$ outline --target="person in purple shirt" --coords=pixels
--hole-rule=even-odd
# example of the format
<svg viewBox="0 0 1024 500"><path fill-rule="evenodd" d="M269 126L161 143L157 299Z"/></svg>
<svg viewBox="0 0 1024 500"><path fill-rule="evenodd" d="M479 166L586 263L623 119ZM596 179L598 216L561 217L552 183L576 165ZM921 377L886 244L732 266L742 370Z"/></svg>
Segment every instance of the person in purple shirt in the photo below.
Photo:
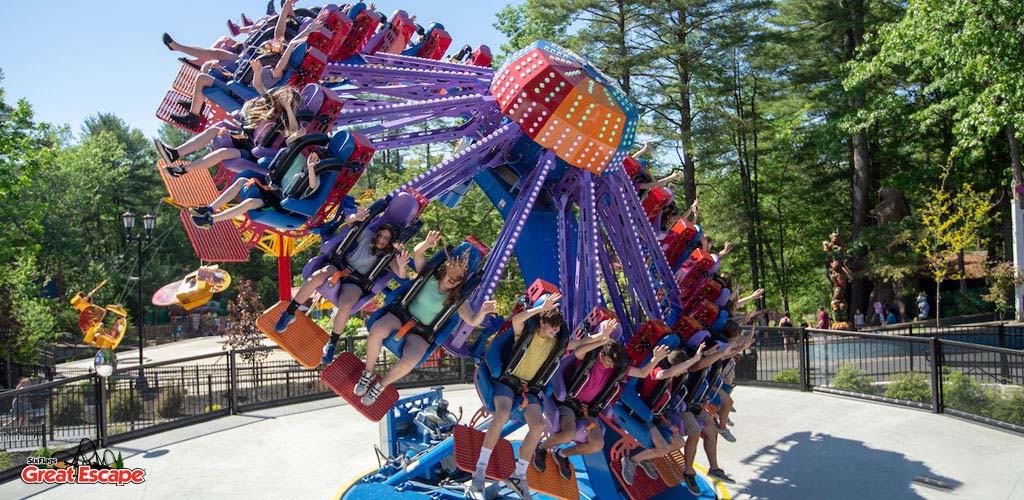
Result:
<svg viewBox="0 0 1024 500"><path fill-rule="evenodd" d="M567 457L598 452L604 448L604 428L598 417L601 411L612 403L618 391L605 389L621 382L626 377L645 378L658 363L668 355L669 350L665 345L654 348L651 361L641 368L628 367L629 359L625 348L621 342L612 339L611 334L619 325L618 320L610 319L602 323L600 335L604 338L603 342L585 345L575 351L575 359L563 371L567 392L565 400L555 401L559 415L559 431L540 443L532 464L540 473L546 470L546 455L560 445L576 442L576 444L555 451L553 457L563 479L570 479L572 468ZM588 374L580 374L578 370L586 368L587 354L600 348ZM582 385L573 393L571 389L578 375L586 377Z"/></svg>

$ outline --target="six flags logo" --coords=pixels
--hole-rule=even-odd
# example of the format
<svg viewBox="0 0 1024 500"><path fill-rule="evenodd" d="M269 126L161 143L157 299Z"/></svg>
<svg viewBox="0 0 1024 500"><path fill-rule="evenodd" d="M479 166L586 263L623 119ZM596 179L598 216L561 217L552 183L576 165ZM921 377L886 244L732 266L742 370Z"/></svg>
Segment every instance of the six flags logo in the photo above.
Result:
<svg viewBox="0 0 1024 500"><path fill-rule="evenodd" d="M96 469L87 465L81 466L74 466L62 469L42 469L36 465L27 465L21 472L21 480L28 484L114 484L121 486L131 483L140 484L145 481L145 470L140 468L132 469Z"/></svg>
<svg viewBox="0 0 1024 500"><path fill-rule="evenodd" d="M26 466L22 469L20 477L27 484L114 484L121 486L127 484L142 484L145 480L145 470L141 468L125 468L120 452L115 457L110 450L106 450L101 458L94 442L84 437L73 454L66 451L57 453L67 455L64 459L45 457L29 457L26 462ZM109 453L111 460L105 460Z"/></svg>

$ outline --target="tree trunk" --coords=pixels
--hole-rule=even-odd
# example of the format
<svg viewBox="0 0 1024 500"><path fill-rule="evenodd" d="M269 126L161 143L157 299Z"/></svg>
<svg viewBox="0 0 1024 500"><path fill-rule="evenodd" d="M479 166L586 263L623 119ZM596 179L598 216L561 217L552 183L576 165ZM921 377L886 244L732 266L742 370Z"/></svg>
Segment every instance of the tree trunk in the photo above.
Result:
<svg viewBox="0 0 1024 500"><path fill-rule="evenodd" d="M851 142L853 157L852 208L851 241L855 240L868 224L868 210L871 182L871 164L866 131L860 130L851 135ZM855 59L857 48L863 43L865 9L866 10L865 0L851 0L850 5L850 26L844 34L845 54L847 61ZM851 284L851 302L849 310L863 309L867 282L862 278L854 278ZM850 92L848 99L850 111L854 113L864 106L864 97L860 90L855 89Z"/></svg>
<svg viewBox="0 0 1024 500"><path fill-rule="evenodd" d="M935 316L936 326L940 326L941 308L941 281L937 279L936 284L936 290L935 301L936 305Z"/></svg>
<svg viewBox="0 0 1024 500"><path fill-rule="evenodd" d="M687 14L685 9L675 12L677 18L675 36L677 46L681 48L675 61L679 89L678 101L680 106L680 135L684 152L682 160L683 176L683 188L686 206L690 205L697 196L696 190L695 167L691 143L692 125L692 113L690 87L689 55L685 49L687 38L686 24Z"/></svg>
<svg viewBox="0 0 1024 500"><path fill-rule="evenodd" d="M1024 267L1024 200L1022 200L1022 193L1017 192L1024 181L1022 174L1022 165L1020 145L1017 139L1013 123L1007 123L1006 132L1010 148L1013 171L1013 179L1011 189L1013 200L1011 204L1011 211L1013 227L1013 260L1018 276L1022 274ZM1018 321L1024 320L1024 284L1015 287L1015 305L1016 317Z"/></svg>
<svg viewBox="0 0 1024 500"><path fill-rule="evenodd" d="M965 254L963 250L960 250L957 255L958 266L961 277L959 281L960 291L962 295L967 296L967 280L966 273Z"/></svg>
<svg viewBox="0 0 1024 500"><path fill-rule="evenodd" d="M626 35L627 29L625 15L625 0L616 0L617 13L616 26L618 36L616 40L618 46L617 49L622 72L621 79L622 90L626 93L627 96L631 95L631 69L628 63L628 52L626 42Z"/></svg>

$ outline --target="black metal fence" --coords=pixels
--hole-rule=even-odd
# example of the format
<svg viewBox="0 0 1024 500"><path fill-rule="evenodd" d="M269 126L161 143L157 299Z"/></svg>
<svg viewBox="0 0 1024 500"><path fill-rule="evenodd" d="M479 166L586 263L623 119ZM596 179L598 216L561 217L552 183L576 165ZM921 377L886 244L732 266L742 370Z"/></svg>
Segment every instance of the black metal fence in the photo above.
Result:
<svg viewBox="0 0 1024 500"><path fill-rule="evenodd" d="M759 338L754 347L741 355L737 367L737 378L748 383L833 393L927 409L939 413L947 413L1017 432L1024 433L1024 351L932 337L788 328L759 328Z"/></svg>
<svg viewBox="0 0 1024 500"><path fill-rule="evenodd" d="M94 439L103 446L226 415L263 408L334 396L333 392L321 382L318 371L304 368L276 346L272 346L196 356L120 369L105 379L94 373L44 383L0 393L0 450L28 455L42 448L57 449L77 445L82 438ZM471 381L474 367L471 361L449 356L440 351L395 386L400 389ZM358 355L365 353L366 337L346 337L342 347ZM376 369L381 375L394 364L396 357L383 350ZM0 481L19 470L21 466L0 472Z"/></svg>

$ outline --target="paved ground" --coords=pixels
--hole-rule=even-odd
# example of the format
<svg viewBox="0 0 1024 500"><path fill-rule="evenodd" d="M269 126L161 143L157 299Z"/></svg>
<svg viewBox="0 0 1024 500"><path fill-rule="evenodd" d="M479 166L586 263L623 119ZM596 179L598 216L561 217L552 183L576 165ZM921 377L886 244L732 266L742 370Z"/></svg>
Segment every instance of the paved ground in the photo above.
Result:
<svg viewBox="0 0 1024 500"><path fill-rule="evenodd" d="M733 416L738 443L720 442L720 464L740 482L718 491L740 499L946 499L1024 499L1024 437L939 415L856 400L784 390L739 387L735 394L739 411ZM350 480L377 465L371 446L378 441L377 427L335 398L229 417L118 445L128 466L147 469L145 485L111 486L70 485L45 487L13 481L0 486L0 498L83 499L331 499ZM463 405L468 416L478 405L474 391L467 386L454 386L446 392L453 409ZM949 492L915 484L916 476L932 477L954 486ZM707 466L702 451L697 464Z"/></svg>

